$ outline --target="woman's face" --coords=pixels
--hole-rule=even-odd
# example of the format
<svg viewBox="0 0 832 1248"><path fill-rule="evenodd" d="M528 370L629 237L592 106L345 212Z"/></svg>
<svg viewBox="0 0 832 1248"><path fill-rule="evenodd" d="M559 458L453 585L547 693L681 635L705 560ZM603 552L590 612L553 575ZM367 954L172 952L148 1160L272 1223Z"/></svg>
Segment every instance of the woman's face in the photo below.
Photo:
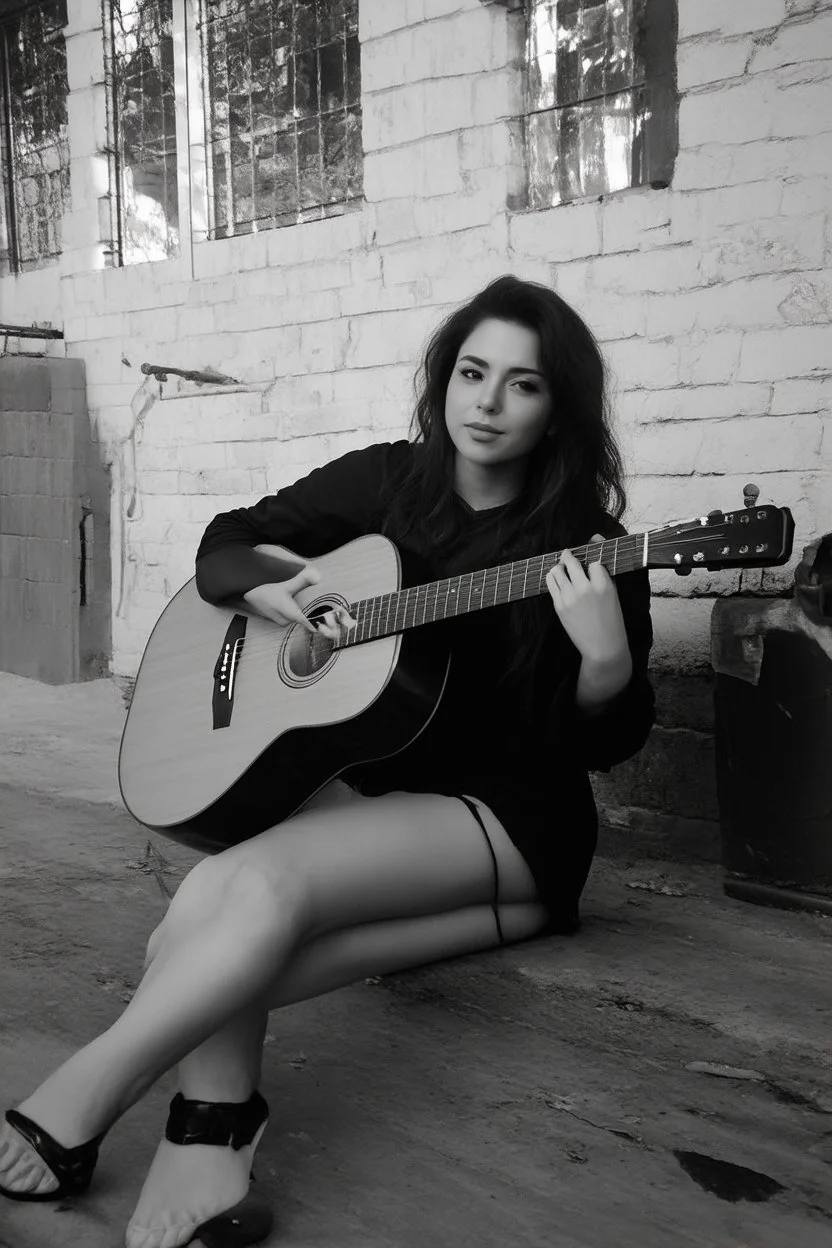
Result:
<svg viewBox="0 0 832 1248"><path fill-rule="evenodd" d="M495 319L481 321L462 344L446 391L445 418L447 429L459 455L484 467L501 465L528 456L544 435L551 422L552 401L548 386L541 372L539 339L535 331L519 324Z"/></svg>

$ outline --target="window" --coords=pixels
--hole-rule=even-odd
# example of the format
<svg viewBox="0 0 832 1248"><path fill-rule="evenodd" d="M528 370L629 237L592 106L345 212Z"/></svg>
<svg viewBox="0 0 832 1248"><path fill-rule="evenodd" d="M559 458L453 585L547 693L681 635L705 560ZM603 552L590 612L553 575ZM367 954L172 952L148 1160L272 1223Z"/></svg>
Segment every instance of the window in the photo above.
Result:
<svg viewBox="0 0 832 1248"><path fill-rule="evenodd" d="M6 263L13 272L42 267L60 257L62 216L70 207L66 55L63 28L66 24L66 0L47 0L4 19L0 25L0 87L2 91L2 162Z"/></svg>
<svg viewBox="0 0 832 1248"><path fill-rule="evenodd" d="M358 0L201 0L201 36L205 89L207 168L211 237L246 233L342 213L362 196L360 51L358 37Z"/></svg>
<svg viewBox="0 0 832 1248"><path fill-rule="evenodd" d="M179 253L179 226L173 43L173 0L110 0L105 31L105 51L111 143L110 155L113 216L113 256L116 264L163 259Z"/></svg>
<svg viewBox="0 0 832 1248"><path fill-rule="evenodd" d="M670 184L677 142L675 66L676 6L673 0L531 0L528 18L527 54L528 70L527 154L528 158L528 207L540 209L578 198L599 195L637 185L665 186Z"/></svg>

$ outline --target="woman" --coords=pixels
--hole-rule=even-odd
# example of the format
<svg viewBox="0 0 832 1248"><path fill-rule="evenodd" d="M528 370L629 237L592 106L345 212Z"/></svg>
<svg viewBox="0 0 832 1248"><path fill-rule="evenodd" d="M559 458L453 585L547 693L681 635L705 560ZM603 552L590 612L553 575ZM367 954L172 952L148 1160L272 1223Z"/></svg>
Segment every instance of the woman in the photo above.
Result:
<svg viewBox="0 0 832 1248"><path fill-rule="evenodd" d="M260 1241L271 1218L248 1192L250 1166L269 1111L257 1090L267 1011L361 979L578 925L578 902L595 848L596 815L586 769L605 769L639 750L652 726L653 698L646 672L651 635L647 573L630 573L614 582L597 562L587 573L567 549L546 578L547 595L459 616L446 625L454 652L446 691L429 726L399 755L346 771L327 796L278 825L200 862L186 877L148 945L147 971L132 1002L112 1027L67 1062L6 1118L0 1137L0 1178L4 1194L19 1199L51 1199L85 1190L105 1131L172 1065L179 1062L179 1091L127 1233L128 1248L172 1248L196 1238L213 1248ZM503 276L446 320L428 345L415 416L417 438L349 453L258 505L218 516L208 527L197 555L197 588L207 601L229 605L240 597L262 616L311 629L294 596L318 577L313 563L284 566L251 547L279 542L309 561L364 533L380 530L425 560L435 578L623 533L620 459L607 424L602 360L592 335L575 312L546 287ZM341 615L320 625L331 637L351 622Z"/></svg>

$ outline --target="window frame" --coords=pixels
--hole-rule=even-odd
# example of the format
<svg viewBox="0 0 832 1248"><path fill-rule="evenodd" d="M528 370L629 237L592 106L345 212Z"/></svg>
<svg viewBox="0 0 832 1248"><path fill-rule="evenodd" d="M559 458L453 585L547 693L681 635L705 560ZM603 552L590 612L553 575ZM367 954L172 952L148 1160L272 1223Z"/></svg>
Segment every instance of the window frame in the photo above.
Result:
<svg viewBox="0 0 832 1248"><path fill-rule="evenodd" d="M676 51L678 43L678 0L643 0L644 10L643 23L638 27L639 52L644 68L644 83L604 94L582 97L545 108L533 108L531 96L531 24L536 0L525 0L524 64L526 77L523 122L526 185L523 206L526 211L543 211L571 203L582 202L641 188L665 188L671 186L678 146L678 95L676 73ZM638 98L637 116L642 122L633 137L628 184L623 187L572 195L564 194L565 178L559 180L558 197L548 202L536 202L532 174L533 164L530 131L530 117L556 113L594 99L611 99L625 90L636 91ZM563 139L558 139L558 159L564 150Z"/></svg>

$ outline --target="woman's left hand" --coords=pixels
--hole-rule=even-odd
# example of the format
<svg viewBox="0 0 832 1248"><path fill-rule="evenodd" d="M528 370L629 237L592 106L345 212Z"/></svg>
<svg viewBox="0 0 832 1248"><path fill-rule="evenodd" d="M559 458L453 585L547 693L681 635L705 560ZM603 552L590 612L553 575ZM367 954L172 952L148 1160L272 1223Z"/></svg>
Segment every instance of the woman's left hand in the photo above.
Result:
<svg viewBox="0 0 832 1248"><path fill-rule="evenodd" d="M552 598L555 610L565 630L583 658L589 663L601 665L613 663L629 654L628 640L618 594L612 579L604 566L597 562L590 563L587 574L581 564L569 550L565 550L560 559L547 574L546 584ZM606 539L595 533L590 541L601 542Z"/></svg>

